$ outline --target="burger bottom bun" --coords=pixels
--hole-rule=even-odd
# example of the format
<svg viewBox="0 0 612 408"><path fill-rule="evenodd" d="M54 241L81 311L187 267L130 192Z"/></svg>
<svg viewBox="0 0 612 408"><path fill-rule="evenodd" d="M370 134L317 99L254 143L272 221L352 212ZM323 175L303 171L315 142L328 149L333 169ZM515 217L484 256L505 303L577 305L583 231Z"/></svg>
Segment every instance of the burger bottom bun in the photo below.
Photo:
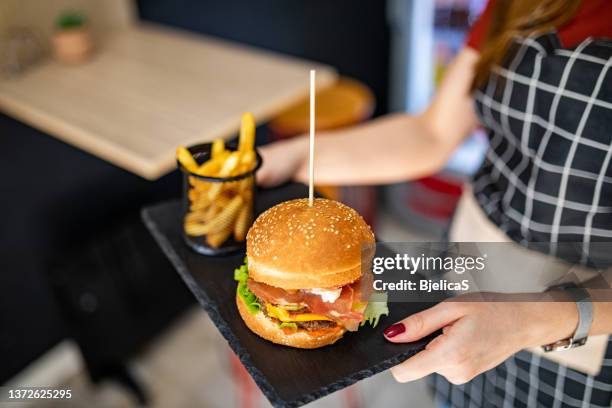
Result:
<svg viewBox="0 0 612 408"><path fill-rule="evenodd" d="M274 343L297 348L310 349L317 348L332 344L342 337L346 330L339 326L316 331L316 333L311 333L305 330L299 330L294 333L286 334L283 330L278 327L277 323L266 317L264 313L260 312L254 315L249 312L247 306L237 293L236 298L236 303L240 314L249 329L261 337Z"/></svg>

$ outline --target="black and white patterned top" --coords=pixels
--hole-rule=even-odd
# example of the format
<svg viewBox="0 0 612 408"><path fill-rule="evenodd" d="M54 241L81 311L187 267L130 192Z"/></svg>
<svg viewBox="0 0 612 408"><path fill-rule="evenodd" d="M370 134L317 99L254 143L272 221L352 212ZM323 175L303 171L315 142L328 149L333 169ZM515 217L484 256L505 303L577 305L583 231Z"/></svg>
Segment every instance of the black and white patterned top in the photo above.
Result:
<svg viewBox="0 0 612 408"><path fill-rule="evenodd" d="M573 49L563 49L554 33L523 39L510 54L512 58L502 67L497 67L485 87L475 93L477 112L489 135L490 145L483 165L474 179L474 192L478 201L490 219L512 239L527 246L532 242L549 242L551 254L575 263L589 263L589 256L597 256L598 267L605 266L591 248L602 248L601 242L612 242L612 68L612 41L587 39ZM577 243L580 248L574 253L560 251L556 242Z"/></svg>
<svg viewBox="0 0 612 408"><path fill-rule="evenodd" d="M477 114L490 139L490 145L484 162L473 182L474 194L487 216L513 240L526 246L533 242L546 242L551 254L575 263L592 264L595 243L612 243L612 68L612 41L588 39L572 49L563 48L555 32L516 40L507 62L494 70L485 86L475 92ZM522 351L464 386L453 386L439 376L434 377L437 395L454 407L612 407L612 348L609 343L601 373L595 378ZM576 242L579 248L577 252L560 252L560 242Z"/></svg>

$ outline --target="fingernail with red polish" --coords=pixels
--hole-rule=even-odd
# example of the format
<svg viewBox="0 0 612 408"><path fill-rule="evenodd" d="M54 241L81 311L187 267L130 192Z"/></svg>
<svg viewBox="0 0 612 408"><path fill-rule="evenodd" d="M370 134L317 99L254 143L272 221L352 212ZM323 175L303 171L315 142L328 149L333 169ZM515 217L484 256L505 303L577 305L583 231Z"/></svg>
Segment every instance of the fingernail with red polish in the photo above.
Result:
<svg viewBox="0 0 612 408"><path fill-rule="evenodd" d="M385 337L390 338L394 337L406 331L405 325L402 323L396 323L389 327L384 330L384 333Z"/></svg>

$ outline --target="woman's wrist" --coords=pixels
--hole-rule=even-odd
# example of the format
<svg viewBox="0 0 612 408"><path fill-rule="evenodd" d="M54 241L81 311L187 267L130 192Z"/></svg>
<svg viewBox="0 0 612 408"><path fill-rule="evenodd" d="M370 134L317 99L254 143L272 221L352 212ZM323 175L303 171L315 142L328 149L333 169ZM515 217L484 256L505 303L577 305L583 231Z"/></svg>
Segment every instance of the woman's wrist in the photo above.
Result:
<svg viewBox="0 0 612 408"><path fill-rule="evenodd" d="M525 303L525 306L531 310L526 314L529 329L523 341L526 347L540 346L571 337L574 333L578 325L579 316L576 303L572 301L567 301L563 302L531 302Z"/></svg>

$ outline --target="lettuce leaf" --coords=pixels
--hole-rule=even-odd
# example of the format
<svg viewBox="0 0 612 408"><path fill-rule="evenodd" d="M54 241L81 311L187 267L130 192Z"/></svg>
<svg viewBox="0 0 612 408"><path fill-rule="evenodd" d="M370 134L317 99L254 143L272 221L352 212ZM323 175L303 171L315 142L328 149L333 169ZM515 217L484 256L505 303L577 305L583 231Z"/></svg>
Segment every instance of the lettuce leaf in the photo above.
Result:
<svg viewBox="0 0 612 408"><path fill-rule="evenodd" d="M248 265L247 260L245 257L243 265L242 265L234 270L234 280L238 282L237 291L239 296L245 303L250 313L254 315L260 312L261 306L257 301L256 297L249 289L247 285L248 275Z"/></svg>
<svg viewBox="0 0 612 408"><path fill-rule="evenodd" d="M296 323L292 322L282 322L279 324L279 328L283 329L286 328L291 329L295 331L297 331L298 328Z"/></svg>
<svg viewBox="0 0 612 408"><path fill-rule="evenodd" d="M364 312L364 318L359 326L364 326L366 322L370 324L373 328L376 327L382 315L388 315L389 312L387 304L388 296L386 292L373 292L370 296L367 307Z"/></svg>

